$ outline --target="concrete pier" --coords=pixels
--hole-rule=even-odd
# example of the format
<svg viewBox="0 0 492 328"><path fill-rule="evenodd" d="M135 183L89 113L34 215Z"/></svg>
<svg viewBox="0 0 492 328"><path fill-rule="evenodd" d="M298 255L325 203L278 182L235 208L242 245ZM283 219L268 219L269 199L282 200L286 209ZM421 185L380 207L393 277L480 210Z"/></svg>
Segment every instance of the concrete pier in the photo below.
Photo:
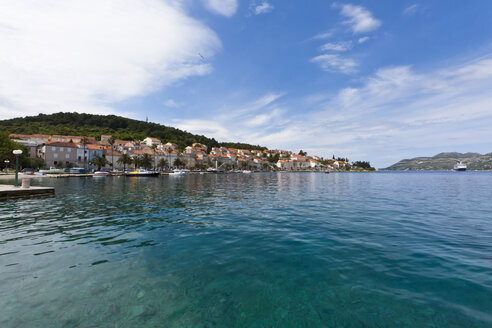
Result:
<svg viewBox="0 0 492 328"><path fill-rule="evenodd" d="M30 188L15 187L12 185L6 185L0 184L0 199L25 197L38 196L55 195L55 189L52 187L28 187Z"/></svg>

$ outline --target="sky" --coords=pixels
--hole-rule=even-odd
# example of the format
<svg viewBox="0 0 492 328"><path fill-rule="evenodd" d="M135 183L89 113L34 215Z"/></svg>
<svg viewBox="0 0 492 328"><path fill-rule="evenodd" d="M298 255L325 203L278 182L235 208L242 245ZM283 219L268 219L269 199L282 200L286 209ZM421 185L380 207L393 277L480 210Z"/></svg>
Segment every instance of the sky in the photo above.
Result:
<svg viewBox="0 0 492 328"><path fill-rule="evenodd" d="M449 151L491 153L492 147L492 1L425 0L420 1L226 0L0 0L0 119L59 112L79 112L117 115L164 124L225 141L244 142L266 146L272 149L305 150L311 155L348 157L351 161L368 160L376 167L386 167L404 158L433 155Z"/></svg>

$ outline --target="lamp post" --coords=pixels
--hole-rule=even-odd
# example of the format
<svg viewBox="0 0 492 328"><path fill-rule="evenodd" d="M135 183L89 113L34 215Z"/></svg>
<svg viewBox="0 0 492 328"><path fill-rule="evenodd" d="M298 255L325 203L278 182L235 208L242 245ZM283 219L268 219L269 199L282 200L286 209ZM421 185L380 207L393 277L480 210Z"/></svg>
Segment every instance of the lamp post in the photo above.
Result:
<svg viewBox="0 0 492 328"><path fill-rule="evenodd" d="M5 163L6 172L8 175L8 167L10 162L8 159L4 161Z"/></svg>
<svg viewBox="0 0 492 328"><path fill-rule="evenodd" d="M15 177L14 186L17 187L18 187L18 156L22 154L22 150L18 150L13 150L13 154L15 155L16 161L16 166Z"/></svg>

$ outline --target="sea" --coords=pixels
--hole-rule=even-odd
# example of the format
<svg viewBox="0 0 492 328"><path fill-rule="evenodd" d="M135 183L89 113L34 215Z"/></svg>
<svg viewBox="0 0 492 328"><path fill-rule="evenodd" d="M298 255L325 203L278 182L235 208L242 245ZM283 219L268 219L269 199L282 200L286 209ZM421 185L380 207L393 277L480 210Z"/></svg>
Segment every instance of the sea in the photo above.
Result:
<svg viewBox="0 0 492 328"><path fill-rule="evenodd" d="M32 184L56 187L56 196L0 201L0 327L5 328L40 327L428 327L492 327L492 172L376 172L372 173L309 173L189 174L185 176L37 179Z"/></svg>

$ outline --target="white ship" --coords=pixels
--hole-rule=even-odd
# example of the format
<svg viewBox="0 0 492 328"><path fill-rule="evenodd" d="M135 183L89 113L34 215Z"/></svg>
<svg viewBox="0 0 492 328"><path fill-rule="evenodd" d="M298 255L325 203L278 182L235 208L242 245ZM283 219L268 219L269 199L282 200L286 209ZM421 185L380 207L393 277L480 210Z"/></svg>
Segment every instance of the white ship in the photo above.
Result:
<svg viewBox="0 0 492 328"><path fill-rule="evenodd" d="M466 164L461 163L463 162L459 162L454 165L454 170L457 171L466 171L467 167Z"/></svg>

